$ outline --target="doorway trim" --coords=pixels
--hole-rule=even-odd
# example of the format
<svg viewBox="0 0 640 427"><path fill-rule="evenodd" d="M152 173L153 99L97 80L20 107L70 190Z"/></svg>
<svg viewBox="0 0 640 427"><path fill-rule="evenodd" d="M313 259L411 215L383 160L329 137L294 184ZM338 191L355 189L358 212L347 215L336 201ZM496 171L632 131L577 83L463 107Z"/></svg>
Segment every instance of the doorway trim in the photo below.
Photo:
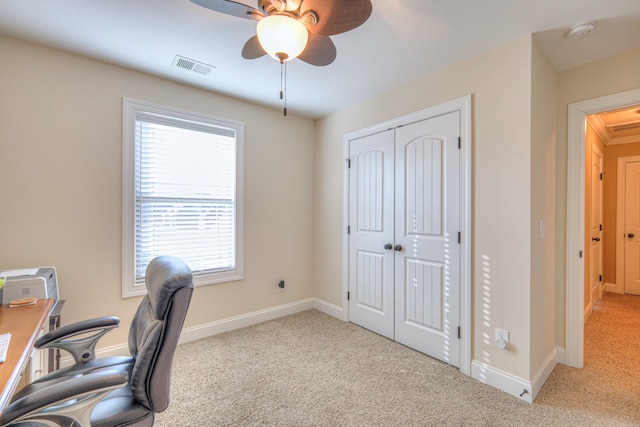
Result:
<svg viewBox="0 0 640 427"><path fill-rule="evenodd" d="M457 111L460 113L460 134L461 138L460 155L460 219L461 235L468 237L461 240L460 257L460 325L462 332L460 340L460 372L471 377L472 310L471 265L472 231L471 224L471 162L472 148L471 111L472 96L468 95L399 117L358 130L347 133L343 136L343 153L345 161L345 167L343 177L343 206L342 279L343 298L342 303L343 320L349 321L349 307L347 296L349 289L349 237L346 230L349 225L349 175L347 171L347 163L349 159L349 141L393 128L413 123Z"/></svg>
<svg viewBox="0 0 640 427"><path fill-rule="evenodd" d="M585 147L586 115L629 106L640 104L640 89L637 89L574 103L568 105L568 140L567 163L567 183L566 248L565 258L566 266L565 337L565 364L572 367L582 368L584 364L584 234L585 172Z"/></svg>
<svg viewBox="0 0 640 427"><path fill-rule="evenodd" d="M625 228L625 203L624 203L626 191L626 167L627 163L640 162L640 156L618 157L617 166L617 193L616 230L622 230ZM625 239L621 238L616 231L616 277L615 292L621 294L625 293L625 273L624 269L625 265L624 250Z"/></svg>

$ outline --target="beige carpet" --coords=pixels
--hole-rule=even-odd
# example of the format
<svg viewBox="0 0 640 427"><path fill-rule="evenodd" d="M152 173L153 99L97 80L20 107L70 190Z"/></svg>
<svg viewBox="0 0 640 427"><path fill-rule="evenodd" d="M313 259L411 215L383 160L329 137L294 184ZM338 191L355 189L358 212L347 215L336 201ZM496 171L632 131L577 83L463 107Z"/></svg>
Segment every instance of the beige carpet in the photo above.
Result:
<svg viewBox="0 0 640 427"><path fill-rule="evenodd" d="M305 312L179 346L173 370L171 403L168 410L157 416L155 426L478 426L640 426L640 367L637 361L640 333L640 298L607 294L596 308L586 325L585 369L577 370L559 364L533 405L463 375L456 369L349 323L345 323L314 310Z"/></svg>

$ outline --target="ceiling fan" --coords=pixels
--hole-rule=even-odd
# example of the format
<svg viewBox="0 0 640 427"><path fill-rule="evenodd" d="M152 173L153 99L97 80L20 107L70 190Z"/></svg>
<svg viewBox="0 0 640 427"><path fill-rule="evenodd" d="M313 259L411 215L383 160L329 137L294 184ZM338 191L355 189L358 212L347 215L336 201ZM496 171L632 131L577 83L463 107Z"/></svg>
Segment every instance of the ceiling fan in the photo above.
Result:
<svg viewBox="0 0 640 427"><path fill-rule="evenodd" d="M336 48L329 36L347 32L360 26L368 19L372 11L371 0L258 0L258 9L230 0L190 0L194 3L206 8L229 15L258 21L257 34L248 40L242 50L242 56L246 59L255 59L268 54L282 63L297 58L312 65L323 66L331 64L336 58Z"/></svg>

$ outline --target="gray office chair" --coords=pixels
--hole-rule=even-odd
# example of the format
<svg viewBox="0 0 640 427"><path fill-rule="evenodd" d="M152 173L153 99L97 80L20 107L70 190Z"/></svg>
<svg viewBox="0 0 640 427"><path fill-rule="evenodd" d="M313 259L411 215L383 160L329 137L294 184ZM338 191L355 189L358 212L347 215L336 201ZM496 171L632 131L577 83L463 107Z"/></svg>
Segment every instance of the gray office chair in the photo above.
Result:
<svg viewBox="0 0 640 427"><path fill-rule="evenodd" d="M45 347L51 347L53 341L62 342L62 348L71 348L71 352L79 362L71 368L52 373L29 385L14 395L11 402L0 415L0 426L94 426L98 427L131 426L153 426L154 413L163 411L168 407L171 366L178 340L186 315L193 290L193 277L190 269L183 261L175 257L161 256L152 260L147 267L146 274L147 295L143 299L133 319L129 336L130 357L95 359L95 342L118 322L116 318L103 318L61 328L70 333L68 337L54 331L53 337L43 337ZM73 338L80 334L82 324L89 327L92 337L89 341ZM103 328L97 326L106 320L107 326Z"/></svg>

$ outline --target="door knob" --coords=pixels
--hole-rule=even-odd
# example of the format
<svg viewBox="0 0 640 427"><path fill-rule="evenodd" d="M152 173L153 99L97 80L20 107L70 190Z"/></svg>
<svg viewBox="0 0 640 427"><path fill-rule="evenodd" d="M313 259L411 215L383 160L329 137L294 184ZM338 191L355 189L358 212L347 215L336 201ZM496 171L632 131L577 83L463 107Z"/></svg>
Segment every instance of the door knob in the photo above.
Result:
<svg viewBox="0 0 640 427"><path fill-rule="evenodd" d="M632 238L634 237L634 234L633 233L629 233L628 232L627 237Z"/></svg>
<svg viewBox="0 0 640 427"><path fill-rule="evenodd" d="M397 245L394 246L394 250L397 251L402 251L403 248L402 245L397 244Z"/></svg>
<svg viewBox="0 0 640 427"><path fill-rule="evenodd" d="M592 237L592 241L600 242L598 241L602 240L598 237Z"/></svg>
<svg viewBox="0 0 640 427"><path fill-rule="evenodd" d="M393 249L393 245L390 243L388 243L384 245L384 248L385 250L389 250Z"/></svg>

